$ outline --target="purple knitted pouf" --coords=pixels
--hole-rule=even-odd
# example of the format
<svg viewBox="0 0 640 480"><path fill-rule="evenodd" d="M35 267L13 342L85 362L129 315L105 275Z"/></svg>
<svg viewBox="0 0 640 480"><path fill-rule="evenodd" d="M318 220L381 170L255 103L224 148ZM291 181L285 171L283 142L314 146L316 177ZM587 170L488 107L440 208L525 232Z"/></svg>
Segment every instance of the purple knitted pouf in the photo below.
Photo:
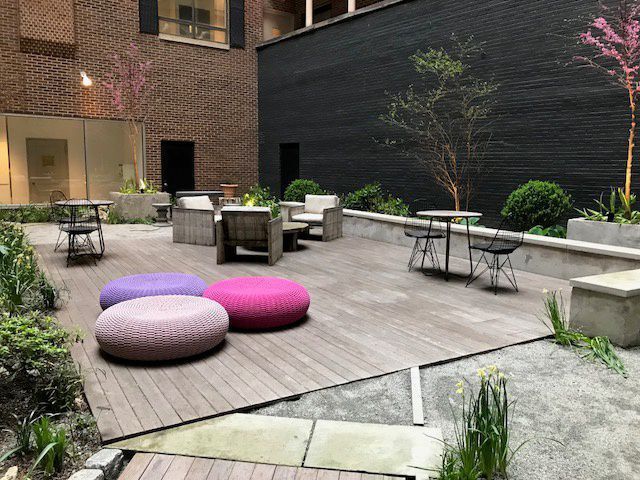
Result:
<svg viewBox="0 0 640 480"><path fill-rule="evenodd" d="M229 317L224 308L216 302L205 298L180 295L146 297L124 301L105 310L96 321L95 336L100 346L105 352L120 358L145 361L177 359L199 354L211 349L224 340L229 326Z"/></svg>
<svg viewBox="0 0 640 480"><path fill-rule="evenodd" d="M143 297L163 295L178 295L201 296L207 287L206 283L195 275L179 273L165 273L140 274L122 277L107 284L100 293L100 304L103 310L124 301Z"/></svg>

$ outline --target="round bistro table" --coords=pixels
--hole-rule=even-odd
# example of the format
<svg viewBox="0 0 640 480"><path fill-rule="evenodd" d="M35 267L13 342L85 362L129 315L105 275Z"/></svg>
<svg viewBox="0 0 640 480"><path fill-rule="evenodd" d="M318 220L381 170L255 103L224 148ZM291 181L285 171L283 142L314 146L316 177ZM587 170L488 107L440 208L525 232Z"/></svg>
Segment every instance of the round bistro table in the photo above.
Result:
<svg viewBox="0 0 640 480"><path fill-rule="evenodd" d="M299 222L283 222L283 250L286 252L298 251L298 234L307 234L309 230L309 226L307 223Z"/></svg>
<svg viewBox="0 0 640 480"><path fill-rule="evenodd" d="M446 245L445 268L444 277L448 282L449 275L449 265L451 229L451 224L455 218L463 218L467 220L466 224L468 249L469 253L470 271L469 276L473 270L473 263L471 251L469 224L468 220L471 218L480 218L483 214L478 212L447 210L426 210L424 211L419 211L415 214L421 217L432 218L436 218L446 222Z"/></svg>

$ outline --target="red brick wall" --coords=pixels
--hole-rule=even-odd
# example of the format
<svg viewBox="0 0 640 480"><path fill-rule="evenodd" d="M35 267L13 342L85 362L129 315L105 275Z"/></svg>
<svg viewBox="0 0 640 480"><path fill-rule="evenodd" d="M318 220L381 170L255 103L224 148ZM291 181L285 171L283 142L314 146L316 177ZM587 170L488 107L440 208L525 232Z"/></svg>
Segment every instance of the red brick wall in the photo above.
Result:
<svg viewBox="0 0 640 480"><path fill-rule="evenodd" d="M160 140L186 140L195 142L196 189L217 188L220 182L238 182L243 190L257 181L257 59L255 46L262 38L262 0L246 0L245 25L246 49L224 50L161 40L157 37L139 33L137 0L75 0L73 5L75 47L72 55L58 56L27 53L20 46L20 0L3 0L0 9L0 112L72 117L119 119L119 114L111 105L109 96L100 83L111 67L110 55L124 52L132 41L138 45L143 55L153 62L151 81L155 87L154 100L145 121L147 178L160 183ZM79 71L84 69L95 82L91 89L81 88ZM39 33L47 44L55 44L58 39L46 37L46 29Z"/></svg>

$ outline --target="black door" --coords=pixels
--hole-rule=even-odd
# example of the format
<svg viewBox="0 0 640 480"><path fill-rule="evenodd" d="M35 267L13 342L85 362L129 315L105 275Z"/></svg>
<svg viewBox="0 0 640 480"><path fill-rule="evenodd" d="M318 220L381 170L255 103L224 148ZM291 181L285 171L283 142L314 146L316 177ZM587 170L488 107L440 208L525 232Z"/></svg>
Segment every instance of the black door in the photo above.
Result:
<svg viewBox="0 0 640 480"><path fill-rule="evenodd" d="M176 191L181 191L185 190L190 191L195 189L194 168L194 143L187 141L166 141L162 140L161 145L162 185L165 192L175 195Z"/></svg>
<svg viewBox="0 0 640 480"><path fill-rule="evenodd" d="M280 173L281 197L284 198L284 192L288 185L294 180L298 179L300 174L299 167L299 143L282 143L280 146Z"/></svg>

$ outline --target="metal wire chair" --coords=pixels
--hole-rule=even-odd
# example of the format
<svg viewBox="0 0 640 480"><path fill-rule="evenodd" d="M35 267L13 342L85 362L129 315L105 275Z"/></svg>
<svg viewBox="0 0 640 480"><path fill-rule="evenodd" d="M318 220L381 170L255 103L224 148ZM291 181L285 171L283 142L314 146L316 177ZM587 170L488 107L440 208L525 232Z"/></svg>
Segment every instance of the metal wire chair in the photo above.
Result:
<svg viewBox="0 0 640 480"><path fill-rule="evenodd" d="M104 252L104 243L98 207L92 204L90 200L84 200L70 199L65 204L65 208L68 208L70 212L70 222L62 227L68 235L68 244L67 267L72 260L76 260L84 256L89 256L94 259L101 258ZM97 232L99 241L97 247L91 235Z"/></svg>
<svg viewBox="0 0 640 480"><path fill-rule="evenodd" d="M517 283L510 259L510 255L522 245L524 237L524 231L512 230L513 222L510 216L506 216L501 222L492 240L488 242L480 242L472 244L470 249L482 252L481 256L472 271L467 282L466 287L487 271L489 271L491 283L494 289L496 295L499 283L500 272L507 278L516 291L519 291ZM475 274L478 268L483 262L486 266L479 274ZM491 255L491 261L486 257Z"/></svg>
<svg viewBox="0 0 640 480"><path fill-rule="evenodd" d="M437 219L420 217L408 215L405 220L404 231L405 236L416 239L414 244L408 264L408 270L411 271L414 266L419 260L423 271L425 258L428 257L433 267L437 271L441 271L434 240L446 238L440 223ZM413 212L430 209L434 209L433 205L428 203L425 199L418 199L413 202Z"/></svg>
<svg viewBox="0 0 640 480"><path fill-rule="evenodd" d="M67 197L63 191L55 190L50 193L50 198L51 220L52 220L58 223L59 233L54 250L56 252L65 240L63 234L67 235L65 229L63 229L63 225L68 225L71 221L68 211L63 207L56 204L56 202L63 201L67 201Z"/></svg>

